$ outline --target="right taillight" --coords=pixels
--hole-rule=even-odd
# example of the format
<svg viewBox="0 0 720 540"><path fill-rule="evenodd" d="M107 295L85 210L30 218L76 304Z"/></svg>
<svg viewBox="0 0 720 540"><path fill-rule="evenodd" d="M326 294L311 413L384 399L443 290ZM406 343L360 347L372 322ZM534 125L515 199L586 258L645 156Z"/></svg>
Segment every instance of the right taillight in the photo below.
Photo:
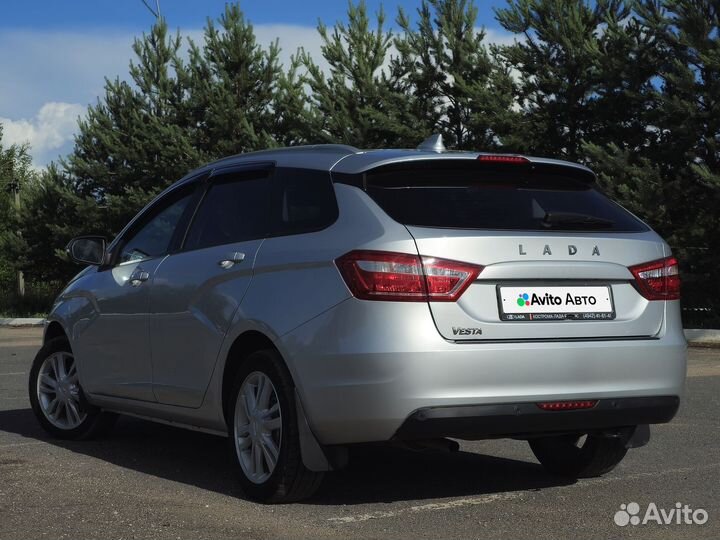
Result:
<svg viewBox="0 0 720 540"><path fill-rule="evenodd" d="M456 301L482 270L481 266L437 258L382 251L358 250L347 253L335 261L346 284L355 297L366 300L407 301L442 301L449 302Z"/></svg>
<svg viewBox="0 0 720 540"><path fill-rule="evenodd" d="M634 276L639 289L643 296L649 300L676 300L680 298L680 279L677 259L673 256L637 265L628 268Z"/></svg>

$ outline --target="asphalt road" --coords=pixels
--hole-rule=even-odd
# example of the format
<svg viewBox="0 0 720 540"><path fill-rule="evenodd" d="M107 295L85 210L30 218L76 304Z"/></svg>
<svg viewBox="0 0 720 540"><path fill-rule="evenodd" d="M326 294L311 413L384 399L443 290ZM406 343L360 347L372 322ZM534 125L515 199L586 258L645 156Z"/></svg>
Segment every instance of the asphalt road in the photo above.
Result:
<svg viewBox="0 0 720 540"><path fill-rule="evenodd" d="M349 469L327 476L319 493L306 503L267 507L245 500L234 479L225 439L124 417L108 439L83 442L65 442L48 439L34 420L26 394L27 374L39 342L39 329L0 329L0 538L178 538L182 539L261 538L564 538L719 538L720 530L720 349L691 349L686 400L674 422L654 428L649 446L631 451L618 469L602 478L567 483L545 474L523 441L490 441L463 443L458 453L420 453L396 449L364 449L353 452ZM708 512L705 525L616 525L612 519L622 504L639 503L641 518L650 502L669 512L677 502Z"/></svg>

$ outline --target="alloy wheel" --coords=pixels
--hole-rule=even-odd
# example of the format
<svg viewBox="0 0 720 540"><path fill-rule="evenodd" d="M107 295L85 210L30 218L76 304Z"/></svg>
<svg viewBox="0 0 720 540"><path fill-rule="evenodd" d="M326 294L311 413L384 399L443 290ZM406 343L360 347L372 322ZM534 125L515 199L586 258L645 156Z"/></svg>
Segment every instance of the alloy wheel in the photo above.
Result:
<svg viewBox="0 0 720 540"><path fill-rule="evenodd" d="M280 451L282 438L282 414L277 392L270 378L262 372L256 371L249 374L241 385L235 408L234 439L237 456L243 471L249 480L257 484L262 484L271 476L276 467Z"/></svg>
<svg viewBox="0 0 720 540"><path fill-rule="evenodd" d="M55 352L45 359L39 371L37 382L37 393L39 404L44 415L51 424L60 429L71 430L79 426L86 419L87 415L80 397L80 389L74 357L69 352Z"/></svg>

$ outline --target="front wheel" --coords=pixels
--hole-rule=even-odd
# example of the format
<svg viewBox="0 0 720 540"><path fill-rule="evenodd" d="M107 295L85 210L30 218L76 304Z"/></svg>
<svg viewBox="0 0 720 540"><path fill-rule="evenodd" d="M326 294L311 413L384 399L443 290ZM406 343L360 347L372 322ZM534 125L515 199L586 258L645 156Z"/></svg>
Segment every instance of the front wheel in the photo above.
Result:
<svg viewBox="0 0 720 540"><path fill-rule="evenodd" d="M622 460L627 452L624 442L619 438L602 437L594 436L563 435L538 438L529 440L530 447L537 458L548 472L561 476L573 478L587 478L600 476L614 469Z"/></svg>
<svg viewBox="0 0 720 540"><path fill-rule="evenodd" d="M279 354L273 350L263 350L251 354L243 363L236 378L231 406L232 416L230 428L232 450L240 470L240 481L244 491L250 498L263 502L275 503L298 501L311 496L319 487L323 474L308 470L303 464L301 455L294 395L294 384Z"/></svg>
<svg viewBox="0 0 720 540"><path fill-rule="evenodd" d="M54 338L46 343L37 354L32 365L29 380L29 398L35 415L43 428L54 437L64 439L81 439L90 438L104 433L111 428L116 418L115 414L104 412L87 402L80 385L76 362L68 341L64 338Z"/></svg>

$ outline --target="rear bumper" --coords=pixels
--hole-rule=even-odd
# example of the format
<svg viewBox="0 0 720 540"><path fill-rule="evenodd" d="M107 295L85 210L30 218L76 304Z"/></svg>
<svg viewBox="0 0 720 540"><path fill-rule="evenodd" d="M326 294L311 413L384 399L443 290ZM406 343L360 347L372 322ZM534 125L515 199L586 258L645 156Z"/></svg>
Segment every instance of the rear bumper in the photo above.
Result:
<svg viewBox="0 0 720 540"><path fill-rule="evenodd" d="M404 440L449 437L471 440L498 437L521 437L532 434L580 431L584 432L644 424L667 423L674 417L679 407L679 398L675 396L602 399L591 409L564 411L545 411L539 408L536 403L512 403L449 407L433 407L420 409L411 414L398 430L394 438Z"/></svg>
<svg viewBox="0 0 720 540"><path fill-rule="evenodd" d="M311 428L320 443L327 445L387 441L416 423L417 411L456 411L469 418L500 416L499 420L484 419L483 423L526 422L502 411L509 404L532 404L543 401L584 400L603 400L603 405L596 411L579 411L570 425L563 426L564 412L553 412L551 430L588 429L602 418L606 401L683 395L686 370L686 346L676 302L669 303L665 326L654 338L580 341L551 341L476 343L456 343L443 339L438 333L426 303L372 302L349 299L275 341L292 374ZM668 420L673 414L660 412L657 417L640 415L631 422L624 413L634 408L629 406L603 420L603 426L614 427ZM519 423L512 427L478 428L472 425L466 430L471 437L516 435L530 428ZM533 414L531 422L546 422L545 418ZM453 435L442 425L437 434ZM465 429L461 425L453 434L459 438ZM497 414L473 414L476 410L491 411ZM474 420L460 420L459 424L473 424Z"/></svg>

